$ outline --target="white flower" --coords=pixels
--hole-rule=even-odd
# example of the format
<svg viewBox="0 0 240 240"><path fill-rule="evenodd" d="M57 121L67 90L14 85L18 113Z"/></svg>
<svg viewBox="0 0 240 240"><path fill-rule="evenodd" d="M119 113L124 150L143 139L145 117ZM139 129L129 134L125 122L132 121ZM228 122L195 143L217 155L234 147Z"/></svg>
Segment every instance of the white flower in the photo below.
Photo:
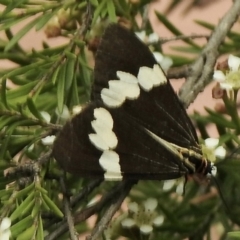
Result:
<svg viewBox="0 0 240 240"><path fill-rule="evenodd" d="M44 120L48 123L50 122L51 118L50 114L44 111L41 111L40 113Z"/></svg>
<svg viewBox="0 0 240 240"><path fill-rule="evenodd" d="M228 71L225 73L219 70L216 70L214 73L213 78L220 83L220 87L223 89L227 90L238 89L240 88L240 58L237 57L232 55L229 55L228 62L229 71Z"/></svg>
<svg viewBox="0 0 240 240"><path fill-rule="evenodd" d="M141 233L145 234L143 235L148 235L152 232L153 228L151 225L144 224L140 226L140 229Z"/></svg>
<svg viewBox="0 0 240 240"><path fill-rule="evenodd" d="M173 65L173 63L172 59L166 56L165 56L158 52L153 52L153 54L156 60L161 66L164 71L167 72L169 68Z"/></svg>
<svg viewBox="0 0 240 240"><path fill-rule="evenodd" d="M184 186L185 182L180 180L173 179L171 180L165 180L163 184L163 191L167 191L171 190L174 186L175 191L178 195L182 195L184 190Z"/></svg>
<svg viewBox="0 0 240 240"><path fill-rule="evenodd" d="M70 118L70 113L68 107L65 105L64 104L63 111L60 113L58 109L58 107L55 111L58 116L59 116L61 120L65 121Z"/></svg>
<svg viewBox="0 0 240 240"><path fill-rule="evenodd" d="M138 227L139 231L144 235L150 235L153 230L153 226L159 226L163 223L164 219L164 217L159 215L156 211L156 210L158 203L156 199L154 198L149 198L141 205L136 204L138 203L133 202L128 204L129 214L128 212L128 217L121 221L122 227L129 229L133 227Z"/></svg>
<svg viewBox="0 0 240 240"><path fill-rule="evenodd" d="M159 38L158 34L154 33L151 33L148 37L148 42L150 43L154 43L158 42Z"/></svg>
<svg viewBox="0 0 240 240"><path fill-rule="evenodd" d="M127 228L131 228L136 224L134 219L130 218L125 218L127 219L124 219L121 223L123 227Z"/></svg>
<svg viewBox="0 0 240 240"><path fill-rule="evenodd" d="M11 222L10 218L3 218L3 219L0 225L0 239L3 240L9 240L11 235L10 226L11 226Z"/></svg>
<svg viewBox="0 0 240 240"><path fill-rule="evenodd" d="M162 225L164 221L164 217L161 215L162 216L157 216L153 221L154 226L158 227Z"/></svg>
<svg viewBox="0 0 240 240"><path fill-rule="evenodd" d="M184 183L183 181L179 183L176 188L176 193L179 195L183 195L184 190L184 186L185 182Z"/></svg>
<svg viewBox="0 0 240 240"><path fill-rule="evenodd" d="M142 41L145 42L147 37L146 35L146 31L143 31L139 32L135 32L136 36Z"/></svg>
<svg viewBox="0 0 240 240"><path fill-rule="evenodd" d="M57 136L51 135L53 136L48 136L44 138L41 139L42 144L47 146L52 145L56 137Z"/></svg>
<svg viewBox="0 0 240 240"><path fill-rule="evenodd" d="M150 198L148 199L144 202L145 211L146 210L152 212L155 210L158 204L157 200L154 198Z"/></svg>
<svg viewBox="0 0 240 240"><path fill-rule="evenodd" d="M146 31L142 30L144 31L139 32L135 32L136 36L142 41L149 44L153 44L157 42L158 42L159 38L158 34L157 34L154 32L148 35L147 36Z"/></svg>
<svg viewBox="0 0 240 240"><path fill-rule="evenodd" d="M136 202L132 202L128 204L128 208L130 212L137 213L139 210L138 204Z"/></svg>
<svg viewBox="0 0 240 240"><path fill-rule="evenodd" d="M156 60L161 66L164 71L167 72L170 67L172 66L173 62L171 58L164 56L161 53L157 52L153 52L153 54ZM152 33L148 36L146 35L146 31L143 31L139 32L135 32L136 36L142 41L150 45L155 43L158 42L159 38L159 37L156 33Z"/></svg>
<svg viewBox="0 0 240 240"><path fill-rule="evenodd" d="M30 152L33 151L34 148L34 144L31 144L28 148L29 153Z"/></svg>
<svg viewBox="0 0 240 240"><path fill-rule="evenodd" d="M163 191L167 191L171 189L172 189L172 187L176 184L176 180L174 179L170 180L165 180L163 184Z"/></svg>
<svg viewBox="0 0 240 240"><path fill-rule="evenodd" d="M209 161L214 161L216 157L221 158L221 159L225 158L226 154L227 153L225 148L221 146L218 146L219 142L219 139L215 138L208 138L206 139L205 140L205 148L203 148L204 152L204 154L206 154L207 159L211 160Z"/></svg>
<svg viewBox="0 0 240 240"><path fill-rule="evenodd" d="M77 105L73 107L72 111L73 115L77 115L78 114L82 111L82 106L78 105Z"/></svg>

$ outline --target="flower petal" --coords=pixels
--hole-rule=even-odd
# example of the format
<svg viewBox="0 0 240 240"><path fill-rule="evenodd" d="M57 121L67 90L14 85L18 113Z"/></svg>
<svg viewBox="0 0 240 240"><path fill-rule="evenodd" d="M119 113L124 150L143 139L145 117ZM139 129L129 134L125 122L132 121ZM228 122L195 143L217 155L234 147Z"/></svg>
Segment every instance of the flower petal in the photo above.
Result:
<svg viewBox="0 0 240 240"><path fill-rule="evenodd" d="M157 216L153 221L154 226L158 226L157 227L161 226L164 221L164 216L160 215L162 216Z"/></svg>
<svg viewBox="0 0 240 240"><path fill-rule="evenodd" d="M136 224L135 220L130 218L127 218L125 219L121 222L122 226L126 228L130 228L134 226Z"/></svg>
<svg viewBox="0 0 240 240"><path fill-rule="evenodd" d="M0 239L3 240L9 240L11 235L11 231L10 230L6 230L2 233L0 233Z"/></svg>
<svg viewBox="0 0 240 240"><path fill-rule="evenodd" d="M159 64L163 61L164 57L161 53L157 52L153 52L154 57L155 59Z"/></svg>
<svg viewBox="0 0 240 240"><path fill-rule="evenodd" d="M136 202L132 202L128 204L128 208L130 212L132 212L137 213L139 209L138 204Z"/></svg>
<svg viewBox="0 0 240 240"><path fill-rule="evenodd" d="M155 33L151 33L148 37L148 42L150 43L154 43L158 42L159 38L158 34L154 32Z"/></svg>
<svg viewBox="0 0 240 240"><path fill-rule="evenodd" d="M143 225L141 225L140 229L141 233L146 234L144 235L148 235L152 232L153 228L152 226L145 224Z"/></svg>
<svg viewBox="0 0 240 240"><path fill-rule="evenodd" d="M3 219L0 226L0 230L2 231L7 229L10 228L11 224L11 219L6 217L4 218Z"/></svg>
<svg viewBox="0 0 240 240"><path fill-rule="evenodd" d="M218 70L217 70L215 71L214 72L213 76L214 80L215 80L219 82L225 81L226 77L224 73L222 71Z"/></svg>
<svg viewBox="0 0 240 240"><path fill-rule="evenodd" d="M145 210L150 211L151 211L151 212L155 210L158 204L157 200L154 198L150 198L148 199L147 199L144 203Z"/></svg>
<svg viewBox="0 0 240 240"><path fill-rule="evenodd" d="M184 182L180 182L177 186L176 189L176 193L179 195L183 195L184 189L184 185L185 183Z"/></svg>
<svg viewBox="0 0 240 240"><path fill-rule="evenodd" d="M51 135L53 136L48 136L44 138L41 139L41 141L43 145L48 145L46 146L52 145L56 137L57 136Z"/></svg>
<svg viewBox="0 0 240 240"><path fill-rule="evenodd" d="M41 111L40 113L41 115L47 123L50 123L51 117L49 113L44 111Z"/></svg>
<svg viewBox="0 0 240 240"><path fill-rule="evenodd" d="M163 191L168 191L169 190L175 185L176 181L175 179L171 180L168 180L164 181L163 186Z"/></svg>
<svg viewBox="0 0 240 240"><path fill-rule="evenodd" d="M240 58L233 55L229 55L228 60L228 65L231 71L237 71L239 69L240 63Z"/></svg>
<svg viewBox="0 0 240 240"><path fill-rule="evenodd" d="M56 113L61 119L66 120L70 118L70 113L68 107L65 105L64 105L62 113L60 113L57 107L55 111Z"/></svg>
<svg viewBox="0 0 240 240"><path fill-rule="evenodd" d="M226 150L223 146L219 146L215 151L215 156L222 159L225 158L226 154L227 154Z"/></svg>
<svg viewBox="0 0 240 240"><path fill-rule="evenodd" d="M221 84L220 82L220 87L225 90L232 90L234 86L232 85L234 84L226 83L222 82Z"/></svg>
<svg viewBox="0 0 240 240"><path fill-rule="evenodd" d="M73 115L77 115L78 114L82 111L82 106L78 105L77 105L73 107L72 111Z"/></svg>
<svg viewBox="0 0 240 240"><path fill-rule="evenodd" d="M160 64L164 71L167 72L169 68L173 65L173 61L170 57L166 57L166 55Z"/></svg>
<svg viewBox="0 0 240 240"><path fill-rule="evenodd" d="M206 140L204 141L206 146L209 148L213 148L217 147L218 143L219 143L219 139L215 138L206 138L208 139L204 139Z"/></svg>
<svg viewBox="0 0 240 240"><path fill-rule="evenodd" d="M135 32L136 35L140 40L144 42L146 37L146 31L142 31L140 32Z"/></svg>

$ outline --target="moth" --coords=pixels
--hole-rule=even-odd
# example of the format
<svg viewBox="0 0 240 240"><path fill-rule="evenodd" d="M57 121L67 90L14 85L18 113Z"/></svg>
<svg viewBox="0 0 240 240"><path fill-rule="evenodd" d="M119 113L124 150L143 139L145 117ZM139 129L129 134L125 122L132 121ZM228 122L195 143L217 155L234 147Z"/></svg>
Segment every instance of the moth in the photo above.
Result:
<svg viewBox="0 0 240 240"><path fill-rule="evenodd" d="M160 180L175 179L180 177L197 173L203 177L212 171L212 164L203 156L194 127L186 112L161 68L157 63L148 47L141 42L132 32L116 24L112 24L107 27L101 41L95 58L94 81L92 88L92 101L77 115L67 122L57 137L53 147L53 156L64 170L82 177L95 178L103 178L107 180L120 180L124 179L143 180Z"/></svg>

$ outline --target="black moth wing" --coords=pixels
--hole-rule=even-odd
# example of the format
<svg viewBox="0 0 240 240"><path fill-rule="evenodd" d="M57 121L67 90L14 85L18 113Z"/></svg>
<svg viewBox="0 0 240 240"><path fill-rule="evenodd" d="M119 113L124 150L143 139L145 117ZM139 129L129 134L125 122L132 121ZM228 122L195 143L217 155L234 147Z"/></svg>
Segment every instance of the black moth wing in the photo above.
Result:
<svg viewBox="0 0 240 240"><path fill-rule="evenodd" d="M136 100L128 100L120 107L125 109L126 114L130 114L135 119L136 123L141 125L148 129L158 136L166 140L179 146L201 152L199 149L198 141L195 129L184 108L174 91L168 80L167 83L158 87L154 87L149 93L141 89L140 97ZM157 63L148 47L143 44L133 33L122 27L116 24L112 24L106 29L97 52L95 63L93 91L92 92L93 100L101 100L100 94L102 89L108 87L108 80L117 79L116 72L121 71L127 72L137 76L140 67L144 66L151 67Z"/></svg>
<svg viewBox="0 0 240 240"><path fill-rule="evenodd" d="M163 144L152 137L151 132L160 138L184 148L193 149L201 154L195 130L186 112L167 79L162 85L154 87L151 91L146 91L140 88L140 94L136 100L127 100L120 106L112 108L106 106L102 100L101 94L102 88L109 88L109 80L117 80L116 71L122 71L137 76L140 68L144 66L152 68L156 63L155 59L149 50L134 34L123 28L113 23L106 29L99 47L96 57L94 75L95 76L92 93L92 102L85 107L83 111L66 124L56 139L53 148L53 155L66 171L87 177L103 177L110 180L106 175L108 166L104 169L100 163L100 158L104 155L104 151L96 147L90 140L89 135L95 133L91 124L94 119L94 109L103 108L109 112L113 121L113 126L112 130L116 136L118 144L111 151L115 152L120 160L115 164L120 168L116 170L117 176L114 180L121 180L122 178L133 179L164 180L177 178L189 173L189 169L185 166L184 162L179 159L179 155L172 151L167 150ZM107 159L107 163L110 167L112 164L111 160Z"/></svg>
<svg viewBox="0 0 240 240"><path fill-rule="evenodd" d="M171 153L146 133L141 126L136 124L132 117L126 114L124 109L113 109L107 108L99 101L97 101L88 105L82 112L66 124L60 133L55 142L53 150L53 155L64 169L69 172L85 177L103 177L104 172L99 163L99 160L103 152L99 150L93 145L89 139L89 134L94 132L91 125L91 122L94 118L93 114L94 109L102 107L109 111L114 121L113 131L116 135L118 139L118 144L114 151L118 154L120 159L121 173L122 177L128 179L136 179L161 180L178 178L187 173L187 170L177 156ZM120 178L114 180L122 180Z"/></svg>

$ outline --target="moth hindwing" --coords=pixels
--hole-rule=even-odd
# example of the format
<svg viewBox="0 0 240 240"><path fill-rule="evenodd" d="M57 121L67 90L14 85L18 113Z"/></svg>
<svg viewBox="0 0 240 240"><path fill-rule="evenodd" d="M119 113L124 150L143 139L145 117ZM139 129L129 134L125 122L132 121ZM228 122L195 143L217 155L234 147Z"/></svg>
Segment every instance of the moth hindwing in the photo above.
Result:
<svg viewBox="0 0 240 240"><path fill-rule="evenodd" d="M54 143L53 155L66 171L85 177L103 177L107 180L136 179L161 180L178 178L184 175L198 173L205 175L211 172L211 163L203 158L195 130L192 123L162 70L147 47L132 33L113 23L106 30L103 36L96 55L94 74L94 82L92 88L92 102L85 107L83 111L66 124Z"/></svg>

